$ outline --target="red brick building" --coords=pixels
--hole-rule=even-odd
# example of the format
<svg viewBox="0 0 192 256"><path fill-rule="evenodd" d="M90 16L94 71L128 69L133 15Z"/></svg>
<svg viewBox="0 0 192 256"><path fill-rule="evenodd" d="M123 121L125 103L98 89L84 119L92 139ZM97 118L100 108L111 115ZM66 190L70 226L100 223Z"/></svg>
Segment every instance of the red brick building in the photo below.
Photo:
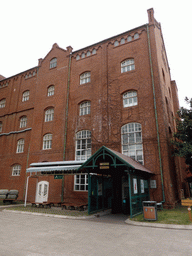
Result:
<svg viewBox="0 0 192 256"><path fill-rule="evenodd" d="M154 12L152 8L148 11L149 23L73 52L70 46L65 50L55 44L44 59L39 59L38 66L8 78L1 77L0 86L0 189L19 189L19 199L24 199L27 174L26 170L31 163L63 161L85 161L99 149L104 146L128 156L143 164L146 168L154 173L152 178L155 188L150 187L150 196L152 200L165 201L166 205L174 205L181 197L181 191L184 181L184 170L179 159L172 157L170 139L175 131L176 127L174 118L179 107L176 82L172 80L160 24L154 18ZM35 201L37 182L45 181L49 189L48 196L49 200L68 200L73 199L87 201L87 178L84 174L80 180L80 176L67 175L63 181L51 176L40 176L30 180L28 195L28 201Z"/></svg>

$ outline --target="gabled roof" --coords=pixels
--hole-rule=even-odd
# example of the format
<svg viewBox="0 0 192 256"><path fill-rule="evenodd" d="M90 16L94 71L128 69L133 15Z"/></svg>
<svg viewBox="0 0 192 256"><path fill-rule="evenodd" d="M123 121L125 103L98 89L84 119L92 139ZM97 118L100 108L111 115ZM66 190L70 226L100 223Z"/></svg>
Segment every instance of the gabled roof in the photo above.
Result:
<svg viewBox="0 0 192 256"><path fill-rule="evenodd" d="M78 171L84 169L84 168L88 169L93 167L89 164L96 159L97 159L102 153L104 157L104 155L109 154L115 159L119 160L121 162L121 166L122 164L125 166L130 169L137 170L151 174L153 174L153 172L149 170L144 166L138 162L129 157L114 150L108 148L104 146L103 146L93 155L84 163L79 167ZM114 164L115 166L115 163Z"/></svg>

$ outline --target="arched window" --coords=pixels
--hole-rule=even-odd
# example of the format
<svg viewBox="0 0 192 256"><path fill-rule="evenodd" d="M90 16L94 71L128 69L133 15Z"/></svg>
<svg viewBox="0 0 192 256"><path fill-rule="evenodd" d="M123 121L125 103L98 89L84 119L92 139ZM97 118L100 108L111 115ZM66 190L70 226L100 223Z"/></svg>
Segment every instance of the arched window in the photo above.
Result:
<svg viewBox="0 0 192 256"><path fill-rule="evenodd" d="M19 139L17 143L17 148L16 153L23 153L24 151L24 139Z"/></svg>
<svg viewBox="0 0 192 256"><path fill-rule="evenodd" d="M82 84L89 83L91 80L91 73L90 72L86 72L82 74L81 73L80 80L80 86Z"/></svg>
<svg viewBox="0 0 192 256"><path fill-rule="evenodd" d="M122 126L121 131L121 137L122 153L126 155L143 164L143 153L142 134L142 129L141 124L137 123L129 123Z"/></svg>
<svg viewBox="0 0 192 256"><path fill-rule="evenodd" d="M6 103L6 99L2 99L1 101L0 99L0 108L4 108Z"/></svg>
<svg viewBox="0 0 192 256"><path fill-rule="evenodd" d="M83 130L76 133L76 160L78 161L83 160L87 160L91 155L91 131L87 130Z"/></svg>
<svg viewBox="0 0 192 256"><path fill-rule="evenodd" d="M122 38L120 43L123 44L125 43L125 39L123 38Z"/></svg>
<svg viewBox="0 0 192 256"><path fill-rule="evenodd" d="M80 105L79 114L80 116L90 114L90 109L91 105L90 101L84 101L86 102L82 102Z"/></svg>
<svg viewBox="0 0 192 256"><path fill-rule="evenodd" d="M134 34L134 39L138 39L139 38L139 34L137 33Z"/></svg>
<svg viewBox="0 0 192 256"><path fill-rule="evenodd" d="M127 72L135 69L134 59L126 59L125 61L121 62L121 73Z"/></svg>
<svg viewBox="0 0 192 256"><path fill-rule="evenodd" d="M57 58L53 58L52 60L51 58L50 65L50 69L53 68L57 67Z"/></svg>
<svg viewBox="0 0 192 256"><path fill-rule="evenodd" d="M137 96L137 92L135 91L127 91L129 92L125 92L123 95L123 107L129 107L134 106L138 104Z"/></svg>
<svg viewBox="0 0 192 256"><path fill-rule="evenodd" d="M54 108L50 108L46 110L45 113L45 122L53 121L54 115Z"/></svg>
<svg viewBox="0 0 192 256"><path fill-rule="evenodd" d="M27 126L27 116L22 116L20 119L20 128L23 128Z"/></svg>
<svg viewBox="0 0 192 256"><path fill-rule="evenodd" d="M89 50L86 55L87 57L91 55L91 52Z"/></svg>
<svg viewBox="0 0 192 256"><path fill-rule="evenodd" d="M52 147L52 135L50 132L49 134L45 134L43 137L43 150L51 149Z"/></svg>
<svg viewBox="0 0 192 256"><path fill-rule="evenodd" d="M93 55L96 54L96 49L93 49L92 52Z"/></svg>
<svg viewBox="0 0 192 256"><path fill-rule="evenodd" d="M30 91L28 90L24 92L23 91L22 102L24 102L29 100Z"/></svg>
<svg viewBox="0 0 192 256"><path fill-rule="evenodd" d="M47 90L47 94L48 98L49 96L53 96L54 94L55 86L54 85L50 85Z"/></svg>
<svg viewBox="0 0 192 256"><path fill-rule="evenodd" d="M21 169L21 165L17 164L15 164L12 168L12 176L20 176Z"/></svg>
<svg viewBox="0 0 192 256"><path fill-rule="evenodd" d="M120 43L116 40L114 43L114 46L118 46L119 44Z"/></svg>
<svg viewBox="0 0 192 256"><path fill-rule="evenodd" d="M1 121L0 122L0 132L2 132L2 129L3 125Z"/></svg>
<svg viewBox="0 0 192 256"><path fill-rule="evenodd" d="M132 36L128 36L127 40L128 42L132 41Z"/></svg>

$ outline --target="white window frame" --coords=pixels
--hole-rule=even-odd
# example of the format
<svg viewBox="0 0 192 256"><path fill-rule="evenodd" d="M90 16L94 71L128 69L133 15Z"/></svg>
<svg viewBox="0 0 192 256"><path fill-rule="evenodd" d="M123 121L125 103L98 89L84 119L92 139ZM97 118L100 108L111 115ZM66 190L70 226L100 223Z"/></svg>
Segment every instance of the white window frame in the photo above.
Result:
<svg viewBox="0 0 192 256"><path fill-rule="evenodd" d="M45 113L45 122L48 122L53 121L54 115L54 108L50 108L46 110Z"/></svg>
<svg viewBox="0 0 192 256"><path fill-rule="evenodd" d="M50 133L46 134L43 136L43 150L47 150L52 148L52 134Z"/></svg>
<svg viewBox="0 0 192 256"><path fill-rule="evenodd" d="M52 58L50 61L50 69L57 67L57 58L55 57L56 58Z"/></svg>
<svg viewBox="0 0 192 256"><path fill-rule="evenodd" d="M90 101L85 101L81 103L79 107L79 115L81 116L90 114L90 111L91 105Z"/></svg>
<svg viewBox="0 0 192 256"><path fill-rule="evenodd" d="M55 86L54 85L50 85L47 90L47 96L49 97L54 95Z"/></svg>
<svg viewBox="0 0 192 256"><path fill-rule="evenodd" d="M134 59L127 59L122 62L121 63L121 73L124 73L130 71L135 70L135 66Z"/></svg>
<svg viewBox="0 0 192 256"><path fill-rule="evenodd" d="M23 153L24 151L24 146L25 142L23 138L21 140L20 138L17 142L17 148L16 153Z"/></svg>
<svg viewBox="0 0 192 256"><path fill-rule="evenodd" d="M128 107L135 106L138 104L137 93L137 91L128 91L124 93L123 96L123 106L124 108Z"/></svg>
<svg viewBox="0 0 192 256"><path fill-rule="evenodd" d="M4 108L6 103L6 99L2 99L0 102L0 108Z"/></svg>
<svg viewBox="0 0 192 256"><path fill-rule="evenodd" d="M74 176L74 191L88 191L88 175L86 174L78 174Z"/></svg>
<svg viewBox="0 0 192 256"><path fill-rule="evenodd" d="M143 164L144 164L143 153L142 133L142 129L141 124L137 123L129 123L122 126L121 131L121 140L122 150L122 154L124 154Z"/></svg>
<svg viewBox="0 0 192 256"><path fill-rule="evenodd" d="M87 130L83 130L76 133L76 147L75 158L77 161L81 161L86 160L91 156L91 131Z"/></svg>
<svg viewBox="0 0 192 256"><path fill-rule="evenodd" d="M2 132L3 124L0 120L0 132Z"/></svg>
<svg viewBox="0 0 192 256"><path fill-rule="evenodd" d="M20 119L20 128L23 128L27 126L27 116L22 116Z"/></svg>
<svg viewBox="0 0 192 256"><path fill-rule="evenodd" d="M12 168L12 176L20 176L21 170L21 165L17 164L15 164Z"/></svg>
<svg viewBox="0 0 192 256"><path fill-rule="evenodd" d="M82 74L80 76L80 85L91 82L91 72L86 72Z"/></svg>
<svg viewBox="0 0 192 256"><path fill-rule="evenodd" d="M22 102L24 102L29 100L30 91L28 90L24 92L23 91Z"/></svg>

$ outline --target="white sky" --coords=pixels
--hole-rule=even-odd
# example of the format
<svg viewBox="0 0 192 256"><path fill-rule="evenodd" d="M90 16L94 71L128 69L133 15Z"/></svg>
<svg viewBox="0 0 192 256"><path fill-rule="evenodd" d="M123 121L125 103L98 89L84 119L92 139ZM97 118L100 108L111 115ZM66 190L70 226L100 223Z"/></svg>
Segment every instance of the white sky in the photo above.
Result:
<svg viewBox="0 0 192 256"><path fill-rule="evenodd" d="M184 100L185 96L192 98L192 88L189 83L190 79L191 69L192 52L191 37L191 27L192 23L191 12L191 0L185 0L181 1L175 0L120 0L116 1L108 0L51 0L0 0L0 74L6 77L9 77L38 65L38 58L44 58L51 49L53 44L56 43L62 48L66 49L67 46L71 45L74 51L119 34L142 25L148 23L147 9L154 8L156 20L161 23L162 30L170 68L172 80L176 80L179 95L180 105L184 107Z"/></svg>

